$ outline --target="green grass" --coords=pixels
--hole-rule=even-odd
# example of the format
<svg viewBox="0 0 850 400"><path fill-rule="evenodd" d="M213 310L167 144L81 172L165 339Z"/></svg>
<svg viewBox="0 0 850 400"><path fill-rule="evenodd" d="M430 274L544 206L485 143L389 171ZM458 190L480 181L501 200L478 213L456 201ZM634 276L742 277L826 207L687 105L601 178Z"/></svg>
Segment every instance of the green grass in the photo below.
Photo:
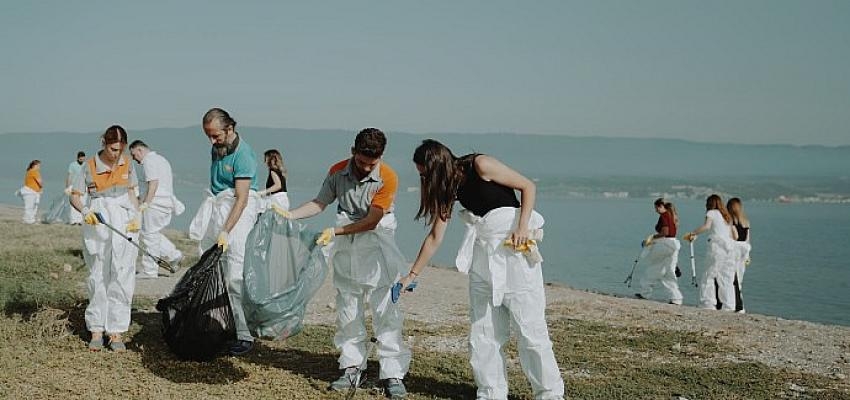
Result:
<svg viewBox="0 0 850 400"><path fill-rule="evenodd" d="M85 297L79 284L87 273L78 252L80 244L78 228L62 226L22 226L14 222L0 220L0 229L15 229L15 236L0 246L0 308L0 398L109 398L132 399L164 398L207 399L342 399L343 395L326 391L327 384L338 376L337 353L332 345L333 327L309 324L302 333L284 342L261 342L246 358L224 357L205 363L176 361L160 338L160 315L150 311L153 299L136 299L127 353L89 353L85 347L87 337L83 316ZM569 399L669 399L677 394L690 399L780 399L785 398L850 399L847 386L823 377L736 360L737 349L712 336L675 330L630 328L566 318L567 313L550 309L550 330L557 358L567 384ZM474 399L475 389L465 347L454 353L428 347L431 338L451 338L464 344L468 326L438 325L407 321L404 335L413 339L414 357L406 383L413 399ZM530 399L532 392L519 367L514 340L506 348L512 399ZM356 399L379 399L383 396L369 388L359 391ZM791 383L807 388L803 394L789 390ZM73 272L65 273L61 267L66 263L73 265ZM377 362L369 361L369 373L377 371Z"/></svg>

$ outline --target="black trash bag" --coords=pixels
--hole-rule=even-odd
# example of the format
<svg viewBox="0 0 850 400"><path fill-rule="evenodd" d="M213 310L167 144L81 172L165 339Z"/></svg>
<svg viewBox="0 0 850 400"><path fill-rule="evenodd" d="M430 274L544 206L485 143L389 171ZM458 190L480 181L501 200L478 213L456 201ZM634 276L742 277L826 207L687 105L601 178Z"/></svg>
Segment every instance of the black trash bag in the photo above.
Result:
<svg viewBox="0 0 850 400"><path fill-rule="evenodd" d="M170 295L158 301L156 307L162 314L162 332L169 349L181 360L207 361L213 359L221 353L229 343L236 339L236 328L221 263L222 249L216 245L205 252L197 263L189 269L175 286Z"/></svg>

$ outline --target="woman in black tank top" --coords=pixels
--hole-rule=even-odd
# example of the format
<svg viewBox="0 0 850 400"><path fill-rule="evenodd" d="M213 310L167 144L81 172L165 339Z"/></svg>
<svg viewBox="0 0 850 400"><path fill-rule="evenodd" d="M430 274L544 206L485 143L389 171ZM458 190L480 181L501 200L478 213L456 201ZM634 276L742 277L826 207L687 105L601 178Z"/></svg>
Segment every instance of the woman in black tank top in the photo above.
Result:
<svg viewBox="0 0 850 400"><path fill-rule="evenodd" d="M742 202L739 198L732 198L727 203L727 208L732 218L732 223L737 233L737 241L750 243L750 222L744 210ZM741 265L736 265L736 271L733 284L735 292L736 303L735 307L735 311L741 313L745 312L742 291L742 282L745 271L750 262L749 256Z"/></svg>
<svg viewBox="0 0 850 400"><path fill-rule="evenodd" d="M265 189L257 192L263 197L269 197L269 202L278 206L285 210L289 210L289 202L287 194L286 169L284 165L282 157L279 151L275 149L269 149L264 154L264 161L268 168L269 172L266 182Z"/></svg>
<svg viewBox="0 0 850 400"><path fill-rule="evenodd" d="M512 323L521 323L524 328L517 330L520 357L536 366L525 371L536 395L542 398L563 398L564 387L554 355L545 319L545 302L541 259L529 257L528 252L536 251L535 242L529 242L529 224L534 221L534 228L542 227L542 217L533 212L536 190L533 182L494 158L486 155L473 154L457 158L445 146L435 140L425 140L414 152L413 160L420 175L420 205L416 218L424 218L431 227L408 274L399 282L404 288L417 277L428 263L442 241L456 200L473 215L486 218L480 224L467 223L470 234L481 234L480 228L506 234L508 240L492 235L483 239L500 243L494 251L482 250L481 245L465 242L463 251L472 255L470 274L470 361L475 374L479 397L508 384L500 375L505 360L501 358L501 346L494 332L510 332ZM524 287L504 296L505 300L494 300L497 285ZM503 281L495 279L491 268L499 268L512 279ZM506 261L502 264L490 262L501 255ZM511 318L495 318L494 315L509 315ZM519 191L521 198L517 199L515 191Z"/></svg>

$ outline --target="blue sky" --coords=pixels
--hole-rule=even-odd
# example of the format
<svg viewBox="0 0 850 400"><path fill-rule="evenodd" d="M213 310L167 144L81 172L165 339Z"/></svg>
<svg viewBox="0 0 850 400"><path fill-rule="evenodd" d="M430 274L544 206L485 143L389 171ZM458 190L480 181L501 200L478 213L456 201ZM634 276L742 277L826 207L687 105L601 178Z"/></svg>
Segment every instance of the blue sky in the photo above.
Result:
<svg viewBox="0 0 850 400"><path fill-rule="evenodd" d="M2 2L0 14L0 132L98 131L115 122L134 129L196 125L210 106L223 106L244 126L358 129L367 125L407 132L507 132L632 137L657 137L740 143L850 144L850 2L846 1L668 1L464 1L264 2L185 1L177 2L52 1Z"/></svg>

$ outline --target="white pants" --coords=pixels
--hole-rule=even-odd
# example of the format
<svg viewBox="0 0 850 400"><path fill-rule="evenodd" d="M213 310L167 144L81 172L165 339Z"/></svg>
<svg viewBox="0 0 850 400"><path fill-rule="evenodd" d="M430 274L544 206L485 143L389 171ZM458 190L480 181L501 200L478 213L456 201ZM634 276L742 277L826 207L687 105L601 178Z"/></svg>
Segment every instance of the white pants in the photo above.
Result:
<svg viewBox="0 0 850 400"><path fill-rule="evenodd" d="M708 245L707 254L705 259L706 267L703 272L699 290L700 292L700 307L706 309L716 309L718 297L722 305L722 310L727 311L734 311L735 305L735 296L733 283L735 274L735 268L733 260L733 256L729 247L730 243L722 239L710 238ZM715 290L715 280L718 284Z"/></svg>
<svg viewBox="0 0 850 400"><path fill-rule="evenodd" d="M224 262L224 273L227 284L228 294L236 326L237 340L254 341L247 325L242 304L243 277L244 257L247 237L256 222L258 209L259 209L256 193L249 195L247 204L239 220L229 234L229 245L222 258ZM235 200L232 191L227 191L219 194L214 200L214 204L211 209L211 218L207 226L206 233L201 241L201 249L207 249L216 244L218 235L221 232Z"/></svg>
<svg viewBox="0 0 850 400"><path fill-rule="evenodd" d="M509 235L519 216L519 208L504 207L492 210L482 218L473 216L468 212L461 212L461 218L467 226L467 232L456 261L460 271L469 271L470 315L471 325L469 338L470 360L477 388L477 399L507 399L508 393L506 366L502 348L510 337L511 327L517 332L519 357L522 369L531 386L535 399L564 399L564 385L554 354L545 318L545 296L541 262L531 263L526 256L504 246L503 242ZM544 223L542 216L533 211L529 224L529 229L541 229Z"/></svg>
<svg viewBox="0 0 850 400"><path fill-rule="evenodd" d="M289 210L290 204L287 192L280 192L268 196L267 200L269 208L273 204L277 205L285 210Z"/></svg>
<svg viewBox="0 0 850 400"><path fill-rule="evenodd" d="M333 341L339 352L339 369L360 365L368 355L366 349L368 340L365 323L365 311L367 307L372 312L372 323L377 341L377 354L380 366L379 379L397 378L402 380L408 371L412 353L402 339L403 314L398 305L391 302L390 289L399 277L399 268L408 265L394 241L395 217L388 213L374 230L350 235L343 235L335 239L331 251L331 261L334 271L333 283L337 290L336 303L337 315L336 324L337 330ZM351 221L342 213L338 218L338 226L347 225Z"/></svg>
<svg viewBox="0 0 850 400"><path fill-rule="evenodd" d="M170 198L168 203L153 201L147 210L142 214L141 243L144 245L146 250L153 256L162 258L169 261L174 261L183 255L168 238L160 232L170 223L172 216L172 209L169 207L170 203ZM141 269L140 274L145 276L154 277L158 276L158 266L155 260L147 255L143 255L141 261Z"/></svg>
<svg viewBox="0 0 850 400"><path fill-rule="evenodd" d="M24 202L24 212L22 222L26 224L34 224L36 221L36 217L37 211L40 201L41 194L27 187L23 187L20 192L20 194Z"/></svg>
<svg viewBox="0 0 850 400"><path fill-rule="evenodd" d="M638 280L638 287L642 296L648 299L651 295L654 287L659 284L664 289L669 300L680 305L682 301L683 297L678 285L677 279L675 275L675 268L678 262L678 256L680 248L680 244L678 240L674 238L659 238L654 240L650 246L648 246L642 254L642 258L645 263L643 271Z"/></svg>
<svg viewBox="0 0 850 400"><path fill-rule="evenodd" d="M471 327L469 336L470 360L477 388L477 399L507 399L508 392L506 366L502 348L509 338L512 326L518 335L517 345L522 369L531 386L535 399L562 399L564 395L564 384L552 348L545 317L545 297L541 265L519 270L509 262L508 267L514 270L509 271L506 290L500 306L494 306L491 285L485 274L481 274L475 266L479 263L474 259L469 282ZM476 245L474 258L483 256L485 251ZM519 259L524 256L514 255Z"/></svg>
<svg viewBox="0 0 850 400"><path fill-rule="evenodd" d="M138 253L138 249L101 224L94 226L86 226L83 231L84 241L84 257L90 269L87 284L89 303L85 311L85 318L87 329L92 332L122 333L128 330L130 322L131 306L135 284L135 263ZM121 198L103 198L93 199L91 207L92 211L101 212L107 223L119 230L124 230L131 216L128 199L126 195ZM125 232L125 234L135 239L133 233Z"/></svg>

